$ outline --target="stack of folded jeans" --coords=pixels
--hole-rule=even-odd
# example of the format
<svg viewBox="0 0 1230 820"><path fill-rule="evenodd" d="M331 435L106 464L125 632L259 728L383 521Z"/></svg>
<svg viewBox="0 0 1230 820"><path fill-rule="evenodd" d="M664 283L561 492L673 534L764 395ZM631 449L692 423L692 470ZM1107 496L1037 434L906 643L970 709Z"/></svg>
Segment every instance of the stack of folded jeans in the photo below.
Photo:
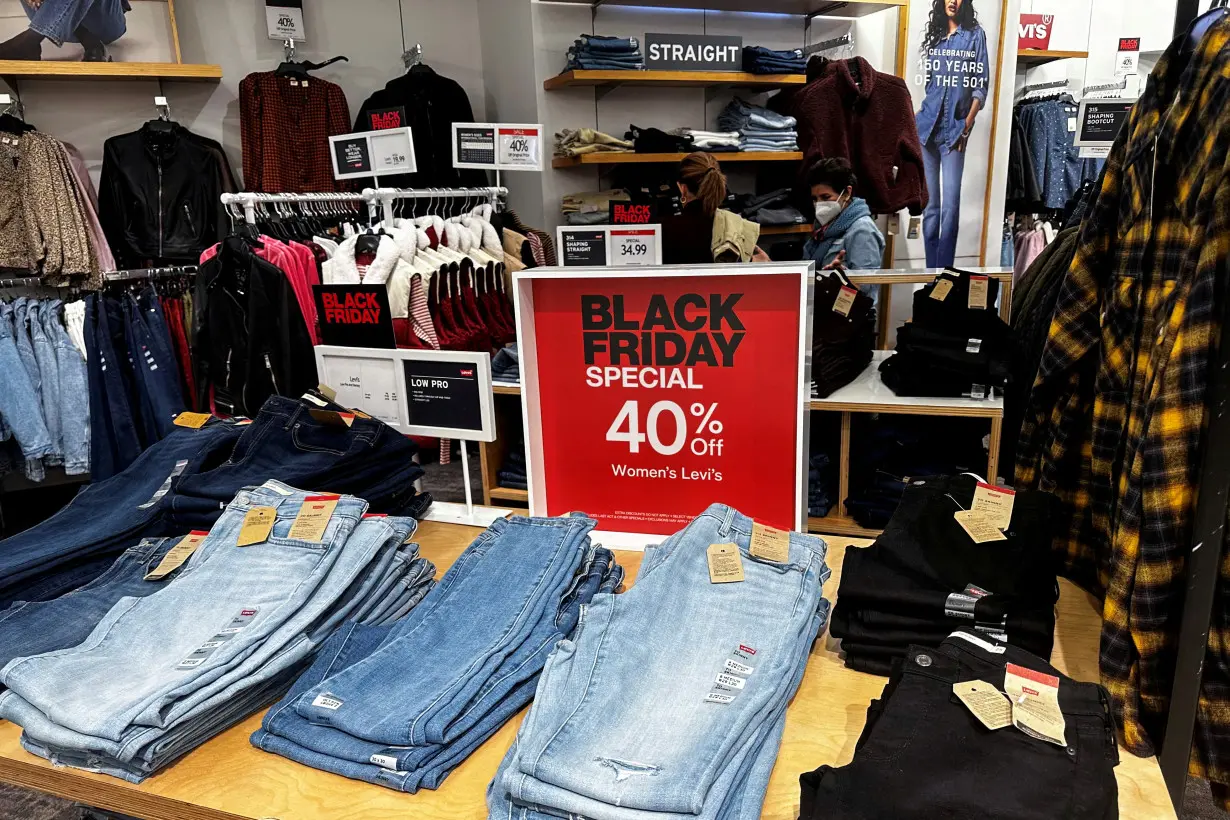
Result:
<svg viewBox="0 0 1230 820"><path fill-rule="evenodd" d="M180 427L143 453L131 466L111 479L86 486L65 509L38 526L5 540L0 555L0 606L16 600L35 601L53 599L100 576L120 554L145 538L181 535L192 530L209 530L239 491L275 476L293 485L320 487L365 498L374 512L421 516L431 497L417 494L413 484L424 473L412 460L418 449L413 442L375 419L356 417L349 424L338 415L339 407L313 395L297 400L274 396L267 401L256 419L211 419L198 429Z"/></svg>
<svg viewBox="0 0 1230 820"><path fill-rule="evenodd" d="M814 293L812 373L815 398L827 398L859 377L873 360L877 336L877 315L873 299L850 283L844 275L836 272L817 274Z"/></svg>
<svg viewBox="0 0 1230 820"><path fill-rule="evenodd" d="M558 642L566 642L579 622L581 607L615 592L623 576L610 551L592 546L588 535L596 523L580 514L560 518L514 518L497 521L468 548L414 613L390 627L370 629L355 626L339 633L283 701L270 711L251 740L255 746L316 768L405 792L438 787L448 774L532 699L542 667Z"/></svg>
<svg viewBox="0 0 1230 820"><path fill-rule="evenodd" d="M828 602L820 596L828 571L823 540L794 533L775 541L781 552L773 556L751 556L752 521L729 507L715 504L679 532L645 552L637 582L624 595L595 595L577 635L556 645L541 676L531 709L487 792L489 817L545 818L549 817L642 818L654 816L759 817L785 724L785 710L802 677L812 643L828 617ZM727 545L726 562L741 565L743 581L712 584L707 555L712 545Z"/></svg>
<svg viewBox="0 0 1230 820"><path fill-rule="evenodd" d="M518 442L515 446L511 446L497 475L499 486L510 489L528 490L528 477L523 443Z"/></svg>
<svg viewBox="0 0 1230 820"><path fill-rule="evenodd" d="M723 131L738 131L740 135L740 150L747 151L784 152L798 150L796 118L779 114L763 107L752 105L736 97L719 115L718 126Z"/></svg>
<svg viewBox="0 0 1230 820"><path fill-rule="evenodd" d="M637 38L621 38L586 34L582 34L567 52L568 60L565 70L635 70L644 68L644 61Z"/></svg>
<svg viewBox="0 0 1230 820"><path fill-rule="evenodd" d="M492 377L494 381L516 383L520 382L518 347L517 343L513 342L497 352L492 361Z"/></svg>
<svg viewBox="0 0 1230 820"><path fill-rule="evenodd" d="M881 698L872 702L851 763L841 768L825 766L801 776L801 820L851 820L873 818L993 817L1014 820L1061 817L1073 820L1112 820L1118 817L1118 791L1114 769L1119 761L1109 695L1101 685L1071 680L1038 656L980 635L958 631L935 648L913 645L893 671ZM1063 746L1032 737L1012 726L990 732L953 693L953 684L980 681L998 690L1004 687L1009 663L1056 679L1059 704L1065 725Z"/></svg>
<svg viewBox="0 0 1230 820"><path fill-rule="evenodd" d="M201 538L176 577L141 598L126 594L132 586L150 583L143 574L165 544L147 545L102 583L26 614L22 608L12 614L29 628L76 619L78 599L91 599L81 611L93 619L108 599L114 602L82 642L41 654L12 658L0 671L0 716L23 727L23 747L58 764L86 768L137 783L276 698L328 637L347 621L388 624L410 613L433 585L434 569L408 541L417 526L413 519L367 514L368 503L352 496L312 494L272 480L237 494L210 531L183 539Z"/></svg>
<svg viewBox="0 0 1230 820"><path fill-rule="evenodd" d="M744 46L743 51L743 70L748 73L765 75L782 74L806 74L806 58L802 49L784 50L774 50L759 46Z"/></svg>
<svg viewBox="0 0 1230 820"><path fill-rule="evenodd" d="M875 674L888 674L894 659L904 657L910 645L937 646L954 630L963 629L991 636L1048 659L1052 648L1058 590L1055 565L1051 552L1053 496L1044 492L1016 492L1005 540L977 544L953 515L972 508L978 481L973 475L911 479L901 502L885 530L868 549L848 549L844 560L840 587L830 629L832 637L841 639L847 667Z"/></svg>
<svg viewBox="0 0 1230 820"><path fill-rule="evenodd" d="M808 504L808 516L824 518L828 515L833 505L835 478L830 458L824 453L816 453L811 456L809 463Z"/></svg>
<svg viewBox="0 0 1230 820"><path fill-rule="evenodd" d="M740 150L740 134L736 131L709 131L685 127L674 129L671 133L681 137L691 139L693 150L711 153L736 152Z"/></svg>
<svg viewBox="0 0 1230 820"><path fill-rule="evenodd" d="M564 129L556 134L556 156L569 157L592 153L625 153L632 152L634 147L633 143L590 128L581 128L577 129Z"/></svg>
<svg viewBox="0 0 1230 820"><path fill-rule="evenodd" d="M775 226L807 224L809 220L794 206L791 188L780 188L765 194L749 195L737 198L739 212L746 219L764 226Z"/></svg>
<svg viewBox="0 0 1230 820"><path fill-rule="evenodd" d="M994 391L1002 392L1011 373L1014 345L1011 328L1001 319L995 308L999 283L991 278L949 269L937 277L936 281L915 293L913 320L899 328L896 354L885 361L880 368L884 383L900 396L993 398ZM971 288L974 284L987 292L980 298L971 298Z"/></svg>

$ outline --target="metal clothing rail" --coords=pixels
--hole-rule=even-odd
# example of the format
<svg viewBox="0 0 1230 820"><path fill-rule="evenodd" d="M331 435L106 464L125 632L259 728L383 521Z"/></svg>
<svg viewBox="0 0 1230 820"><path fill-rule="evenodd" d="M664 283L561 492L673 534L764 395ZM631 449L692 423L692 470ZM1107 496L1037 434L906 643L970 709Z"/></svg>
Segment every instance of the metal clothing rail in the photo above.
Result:
<svg viewBox="0 0 1230 820"><path fill-rule="evenodd" d="M238 206L243 209L244 219L248 224L256 224L256 205L261 204L270 204L285 203L292 204L309 202L328 203L367 203L369 207L369 215L374 217L373 202L361 194L329 193L296 193L274 194L244 192L235 194L225 193L221 195L222 204L228 208Z"/></svg>
<svg viewBox="0 0 1230 820"><path fill-rule="evenodd" d="M805 56L833 50L845 46L851 46L855 43L853 35L849 33L838 37L826 40L804 47L803 52Z"/></svg>
<svg viewBox="0 0 1230 820"><path fill-rule="evenodd" d="M243 208L245 221L249 224L256 224L256 205L263 204L318 202L338 202L367 203L370 220L375 221L378 211L385 225L391 227L395 218L393 204L396 200L411 199L435 199L486 198L493 204L508 194L508 188L487 186L470 188L426 188L422 189L368 188L360 194L326 193L295 193L275 194L253 193L223 194L221 200L225 207L239 206Z"/></svg>
<svg viewBox="0 0 1230 820"><path fill-rule="evenodd" d="M198 266L171 266L165 267L140 269L106 272L102 274L103 281L108 284L113 283L170 277L195 275L198 271Z"/></svg>

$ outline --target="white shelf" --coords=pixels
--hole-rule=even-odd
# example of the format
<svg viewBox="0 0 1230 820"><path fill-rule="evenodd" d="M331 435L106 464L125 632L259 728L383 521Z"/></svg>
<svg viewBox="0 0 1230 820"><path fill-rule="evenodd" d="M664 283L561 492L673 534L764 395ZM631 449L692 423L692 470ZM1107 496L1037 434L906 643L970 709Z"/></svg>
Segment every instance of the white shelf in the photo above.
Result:
<svg viewBox="0 0 1230 820"><path fill-rule="evenodd" d="M847 278L857 284L928 284L947 269L941 268L933 269L893 269L846 271ZM961 267L960 271L987 276L1001 282L1011 282L1013 277L1013 269L1001 267Z"/></svg>
<svg viewBox="0 0 1230 820"><path fill-rule="evenodd" d="M1004 410L1003 396L986 400L933 397L900 397L882 382L879 370L880 364L895 353L892 351L876 351L871 365L855 380L826 399L813 399L810 403L811 409L824 411L972 417L981 418L1002 418Z"/></svg>

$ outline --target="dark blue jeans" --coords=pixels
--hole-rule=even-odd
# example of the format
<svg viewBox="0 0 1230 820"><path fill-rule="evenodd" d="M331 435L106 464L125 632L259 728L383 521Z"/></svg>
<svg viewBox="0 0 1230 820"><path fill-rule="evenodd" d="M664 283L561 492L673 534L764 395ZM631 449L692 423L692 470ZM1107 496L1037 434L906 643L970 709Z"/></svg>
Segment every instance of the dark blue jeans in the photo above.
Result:
<svg viewBox="0 0 1230 820"><path fill-rule="evenodd" d="M170 351L169 337L159 314L144 311L134 296L128 295L123 300L126 340L133 367L134 382L142 409L143 437L148 445L160 440L174 430L174 419L185 409L179 385L178 367Z"/></svg>
<svg viewBox="0 0 1230 820"><path fill-rule="evenodd" d="M123 358L117 357L113 327L118 324L119 336L123 339L123 316L118 304L92 293L86 300L84 335L93 352L87 361L90 398L91 444L91 477L96 482L111 478L129 466L141 453L141 442L137 430L135 408L130 405L129 379L125 375L130 372L125 351Z"/></svg>

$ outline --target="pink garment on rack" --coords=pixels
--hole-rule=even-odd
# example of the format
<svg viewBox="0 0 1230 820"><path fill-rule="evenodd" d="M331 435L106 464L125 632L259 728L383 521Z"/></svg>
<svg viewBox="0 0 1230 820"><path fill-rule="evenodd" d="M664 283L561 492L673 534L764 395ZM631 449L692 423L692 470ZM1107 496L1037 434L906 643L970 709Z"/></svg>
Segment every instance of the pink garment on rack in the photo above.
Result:
<svg viewBox="0 0 1230 820"><path fill-rule="evenodd" d="M1046 247L1045 235L1040 228L1034 228L1018 236L1016 247L1016 256L1014 266L1014 283L1027 270Z"/></svg>
<svg viewBox="0 0 1230 820"><path fill-rule="evenodd" d="M87 225L92 243L98 258L100 271L114 271L117 267L114 257L100 223L98 215L98 196L83 157L76 147L65 142L63 146L78 186L83 193L84 208Z"/></svg>

